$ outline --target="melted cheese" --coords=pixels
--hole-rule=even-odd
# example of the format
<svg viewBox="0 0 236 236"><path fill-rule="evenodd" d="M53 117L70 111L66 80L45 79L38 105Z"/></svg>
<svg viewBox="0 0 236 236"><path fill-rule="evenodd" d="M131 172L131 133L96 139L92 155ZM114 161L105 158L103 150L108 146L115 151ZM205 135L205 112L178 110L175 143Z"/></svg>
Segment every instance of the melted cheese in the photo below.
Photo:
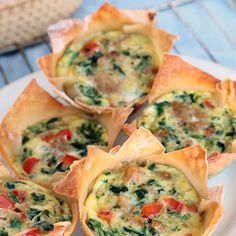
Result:
<svg viewBox="0 0 236 236"><path fill-rule="evenodd" d="M47 182L54 181L51 177L54 173L67 172L71 163L78 158L78 160L85 157L87 153L87 145L98 145L102 146L107 145L108 138L106 129L99 123L93 120L85 120L75 116L69 116L61 118L54 118L40 122L27 128L23 133L23 142L21 156L15 159L15 164L20 173L34 180ZM31 158L37 158L37 163L32 167L32 171L26 171L28 166ZM69 155L69 157L65 156Z"/></svg>
<svg viewBox="0 0 236 236"><path fill-rule="evenodd" d="M138 126L143 126L151 131L160 141L165 147L167 152L176 150L198 143L204 146L207 150L209 155L221 152L232 152L232 142L236 136L236 118L230 109L226 104L223 106L218 106L214 99L214 95L208 92L195 91L190 91L186 92L182 91L176 91L162 96L156 100L153 104L144 110L141 116L138 120Z"/></svg>
<svg viewBox="0 0 236 236"><path fill-rule="evenodd" d="M147 163L144 167L134 164L129 164L120 169L106 172L97 177L86 200L85 205L87 216L87 224L93 230L96 235L159 235L163 236L178 235L188 235L197 236L201 234L201 218L197 211L200 200L198 195L192 186L183 174L173 167L151 163Z"/></svg>
<svg viewBox="0 0 236 236"><path fill-rule="evenodd" d="M62 200L54 196L52 192L47 189L33 183L29 181L18 181L10 179L1 179L0 182L0 235L4 235L13 236L17 233L29 229L35 229L40 231L37 233L45 234L53 230L55 223L68 221L71 222L72 218L71 212L67 204Z"/></svg>
<svg viewBox="0 0 236 236"><path fill-rule="evenodd" d="M125 106L146 95L149 91L153 80L157 72L158 62L154 53L154 49L149 39L144 35L137 33L126 33L119 31L108 31L91 36L89 40L85 42L77 41L73 42L58 62L56 69L56 76L66 76L71 79L64 86L67 93L73 99L78 96L80 100L90 105L99 106ZM84 52L86 47L92 48L91 52Z"/></svg>

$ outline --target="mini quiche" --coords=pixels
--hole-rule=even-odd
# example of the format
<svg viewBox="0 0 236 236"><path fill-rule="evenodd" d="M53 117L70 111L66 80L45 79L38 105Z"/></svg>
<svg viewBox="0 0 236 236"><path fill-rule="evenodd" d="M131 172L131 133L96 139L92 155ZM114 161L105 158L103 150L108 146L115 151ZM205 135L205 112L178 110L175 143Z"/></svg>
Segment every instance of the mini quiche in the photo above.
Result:
<svg viewBox="0 0 236 236"><path fill-rule="evenodd" d="M54 52L39 59L39 65L44 72L51 83L57 87L58 94L75 106L82 108L88 112L99 113L105 110L109 110L113 107L131 107L135 104L138 108L146 99L160 66L164 54L171 49L175 36L156 28L154 24L154 12L141 10L119 10L106 2L98 11L91 15L86 17L83 22L76 20L67 20L59 23L49 28L49 34Z"/></svg>
<svg viewBox="0 0 236 236"><path fill-rule="evenodd" d="M208 155L209 173L211 175L215 174L221 170L233 160L236 156L236 99L235 95L236 91L236 82L227 80L221 81L193 66L188 64L177 56L167 55L164 60L161 68L150 93L149 101L149 105L136 120L129 125L125 125L124 129L127 134L131 133L138 127L142 126L150 130L160 141L164 145L167 152L178 150L198 143L205 147Z"/></svg>
<svg viewBox="0 0 236 236"><path fill-rule="evenodd" d="M23 92L3 120L0 135L0 151L5 161L13 170L16 174L26 177L43 185L49 185L53 182L59 180L69 170L69 166L75 161L82 160L86 157L88 145L96 145L106 149L110 149L123 124L131 111L131 108L121 109L115 109L111 112L100 115L89 116L80 111L76 108L63 105L56 100L40 87L34 79Z"/></svg>
<svg viewBox="0 0 236 236"><path fill-rule="evenodd" d="M0 210L1 214L0 221L0 236L38 236L42 235L49 236L59 236L63 235L68 236L73 232L78 216L78 208L75 200L69 200L64 197L58 195L47 189L28 180L21 180L11 177L5 167L0 164Z"/></svg>
<svg viewBox="0 0 236 236"><path fill-rule="evenodd" d="M68 183L74 182L78 189L77 189L79 204L80 220L85 234L90 236L95 235L137 235L142 236L147 235L174 236L191 236L210 235L223 214L223 209L219 203L222 200L223 188L219 187L209 190L207 186L207 168L205 151L199 144L191 147L170 153L163 154L163 147L155 137L146 129L140 127L128 140L121 148L109 153L107 153L95 147L90 147L88 156L83 165L79 163L74 163L69 174L54 187L56 192L62 192L67 195L76 195L72 188L68 187Z"/></svg>

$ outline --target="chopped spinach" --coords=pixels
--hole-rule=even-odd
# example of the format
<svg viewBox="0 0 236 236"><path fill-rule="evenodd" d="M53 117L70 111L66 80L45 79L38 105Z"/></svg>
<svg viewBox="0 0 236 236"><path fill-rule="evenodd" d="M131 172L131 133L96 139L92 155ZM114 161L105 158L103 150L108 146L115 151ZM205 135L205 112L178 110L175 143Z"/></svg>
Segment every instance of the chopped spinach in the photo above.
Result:
<svg viewBox="0 0 236 236"><path fill-rule="evenodd" d="M122 54L126 56L130 56L130 52L128 50L125 50L121 51L121 55Z"/></svg>
<svg viewBox="0 0 236 236"><path fill-rule="evenodd" d="M44 131L42 130L36 125L34 126L29 126L28 129L29 130L34 134L36 135L41 133L42 132Z"/></svg>
<svg viewBox="0 0 236 236"><path fill-rule="evenodd" d="M87 76L92 75L93 75L93 71L94 69L97 65L97 63L98 59L102 57L104 55L100 52L96 52L94 55L90 56L87 60L84 61L80 61L78 64L79 66L84 68L85 73Z"/></svg>
<svg viewBox="0 0 236 236"><path fill-rule="evenodd" d="M19 203L19 201L15 194L14 195L12 191L9 192L10 197L14 203Z"/></svg>
<svg viewBox="0 0 236 236"><path fill-rule="evenodd" d="M30 148L25 148L27 147L23 148L23 150L21 152L21 158L20 156L21 162L25 162L24 161L28 156L32 156L33 154L33 150Z"/></svg>
<svg viewBox="0 0 236 236"><path fill-rule="evenodd" d="M177 196L181 194L175 189L175 188L174 186L173 188L169 190L169 193L174 196Z"/></svg>
<svg viewBox="0 0 236 236"><path fill-rule="evenodd" d="M162 119L162 120L158 122L159 127L162 129L167 128L166 122L165 119Z"/></svg>
<svg viewBox="0 0 236 236"><path fill-rule="evenodd" d="M141 200L145 197L148 192L146 189L142 188L137 190L136 189L135 193L137 196L139 200Z"/></svg>
<svg viewBox="0 0 236 236"><path fill-rule="evenodd" d="M153 163L149 165L148 168L150 171L155 171L156 169L156 165L157 164Z"/></svg>
<svg viewBox="0 0 236 236"><path fill-rule="evenodd" d="M32 194L31 192L32 199L36 202L42 202L46 200L44 199L46 199L44 194L37 193L33 192Z"/></svg>
<svg viewBox="0 0 236 236"><path fill-rule="evenodd" d="M162 194L160 193L165 191L165 190L162 186L158 186L157 190L158 194Z"/></svg>
<svg viewBox="0 0 236 236"><path fill-rule="evenodd" d="M101 105L101 102L102 104L100 97L101 99L101 95L98 92L94 87L82 85L80 84L78 87L80 91L83 95L84 96L90 99L92 103L93 104L97 105Z"/></svg>
<svg viewBox="0 0 236 236"><path fill-rule="evenodd" d="M170 105L170 102L166 101L162 101L164 102L155 103L154 106L157 112L158 117L159 116L163 114L165 108Z"/></svg>
<svg viewBox="0 0 236 236"><path fill-rule="evenodd" d="M219 147L221 152L224 152L225 151L225 147L224 143L223 143L219 141L216 143L218 147Z"/></svg>
<svg viewBox="0 0 236 236"><path fill-rule="evenodd" d="M48 232L53 230L54 229L54 225L49 222L45 221L41 221L37 223L36 226L40 228L43 232Z"/></svg>
<svg viewBox="0 0 236 236"><path fill-rule="evenodd" d="M110 235L106 233L102 228L102 227L101 223L94 219L89 219L87 225L88 223L88 227L92 229L93 231L98 233L99 236L108 236Z"/></svg>
<svg viewBox="0 0 236 236"><path fill-rule="evenodd" d="M137 70L142 72L142 71L150 65L151 61L151 56L149 55L146 55L142 56L140 61L136 67L134 68Z"/></svg>
<svg viewBox="0 0 236 236"><path fill-rule="evenodd" d="M172 232L180 231L180 227L178 226L176 226L170 230L174 231Z"/></svg>
<svg viewBox="0 0 236 236"><path fill-rule="evenodd" d="M51 129L53 124L56 122L60 121L61 119L62 118L55 117L50 119L49 119L41 122L42 127L47 129L47 130Z"/></svg>
<svg viewBox="0 0 236 236"><path fill-rule="evenodd" d="M90 120L86 122L85 122L77 129L77 133L79 134L83 134L86 139L88 139L88 143L91 144L97 144L99 143L102 136L102 134L104 131L104 129L101 124L97 123L96 121Z"/></svg>
<svg viewBox="0 0 236 236"><path fill-rule="evenodd" d="M185 92L184 93L176 96L176 98L181 100L181 101L189 104L196 103L200 97L200 96L193 93L189 93Z"/></svg>
<svg viewBox="0 0 236 236"><path fill-rule="evenodd" d="M91 63L88 63L83 61L78 64L78 65L84 68L85 74L88 76L93 75L93 69Z"/></svg>
<svg viewBox="0 0 236 236"><path fill-rule="evenodd" d="M201 140L204 139L204 135L198 134L191 134L191 136L192 138Z"/></svg>
<svg viewBox="0 0 236 236"><path fill-rule="evenodd" d="M128 190L128 188L127 187L123 185L117 186L111 185L109 189L110 191L118 195L122 192L127 192Z"/></svg>
<svg viewBox="0 0 236 236"><path fill-rule="evenodd" d="M9 189L15 189L16 186L14 182L11 182L9 181L5 183L5 187Z"/></svg>
<svg viewBox="0 0 236 236"><path fill-rule="evenodd" d="M49 175L51 175L55 173L55 169L51 168L46 168L42 167L41 169L41 173Z"/></svg>
<svg viewBox="0 0 236 236"><path fill-rule="evenodd" d="M113 65L113 69L119 72L120 74L125 75L124 71L122 70L121 66L114 62L111 64Z"/></svg>
<svg viewBox="0 0 236 236"><path fill-rule="evenodd" d="M147 181L147 185L150 186L151 186L155 184L155 179L150 179Z"/></svg>
<svg viewBox="0 0 236 236"><path fill-rule="evenodd" d="M58 198L56 198L61 206L64 205L64 201L62 199Z"/></svg>
<svg viewBox="0 0 236 236"><path fill-rule="evenodd" d="M130 227L128 228L129 227L124 227L124 231L130 233L130 234L135 235L143 236L146 235L142 232L136 230Z"/></svg>
<svg viewBox="0 0 236 236"><path fill-rule="evenodd" d="M47 124L50 124L61 120L61 118L56 117L49 119L47 122Z"/></svg>
<svg viewBox="0 0 236 236"><path fill-rule="evenodd" d="M67 64L70 65L71 65L76 58L77 57L78 57L80 52L78 50L77 52L73 50L70 48L68 48L65 53L66 56L67 54L68 58Z"/></svg>
<svg viewBox="0 0 236 236"><path fill-rule="evenodd" d="M0 230L0 236L9 236L8 232L7 232L4 230Z"/></svg>
<svg viewBox="0 0 236 236"><path fill-rule="evenodd" d="M98 59L102 57L103 55L100 51L98 52L94 52L96 53L87 59L93 64L91 65L95 65L97 63Z"/></svg>
<svg viewBox="0 0 236 236"><path fill-rule="evenodd" d="M75 142L70 143L73 147L77 149L78 153L78 156L79 154L82 158L83 157L87 155L87 145L85 144L80 143L78 140L73 141Z"/></svg>
<svg viewBox="0 0 236 236"><path fill-rule="evenodd" d="M30 138L24 134L22 136L22 145L23 145L30 140Z"/></svg>
<svg viewBox="0 0 236 236"><path fill-rule="evenodd" d="M60 163L56 166L55 171L62 172L67 172L65 171L69 170L69 166L64 165L64 163L62 162Z"/></svg>
<svg viewBox="0 0 236 236"><path fill-rule="evenodd" d="M40 214L42 212L39 210L34 208L30 208L27 212L27 216L29 220L31 220Z"/></svg>
<svg viewBox="0 0 236 236"><path fill-rule="evenodd" d="M159 232L156 231L155 228L150 227L148 224L145 224L143 230L144 235L147 236L154 235L152 236L156 235L154 236L159 236Z"/></svg>
<svg viewBox="0 0 236 236"><path fill-rule="evenodd" d="M191 214L186 214L178 216L183 220L186 221L189 219L190 215Z"/></svg>
<svg viewBox="0 0 236 236"><path fill-rule="evenodd" d="M15 218L13 218L10 223L11 228L18 229L20 229L22 222L19 220Z"/></svg>
<svg viewBox="0 0 236 236"><path fill-rule="evenodd" d="M236 133L234 129L226 133L226 136L233 137L235 137ZM216 130L216 134L219 134L217 132Z"/></svg>
<svg viewBox="0 0 236 236"><path fill-rule="evenodd" d="M53 156L47 160L48 166L51 166L57 164L57 158L54 156Z"/></svg>

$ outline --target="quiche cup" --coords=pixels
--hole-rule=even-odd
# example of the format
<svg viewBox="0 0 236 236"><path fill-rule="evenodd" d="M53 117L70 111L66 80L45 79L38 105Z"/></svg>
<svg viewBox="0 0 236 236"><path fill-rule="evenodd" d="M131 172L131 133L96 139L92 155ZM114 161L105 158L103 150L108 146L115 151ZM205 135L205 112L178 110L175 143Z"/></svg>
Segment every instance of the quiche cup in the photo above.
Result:
<svg viewBox="0 0 236 236"><path fill-rule="evenodd" d="M78 219L78 205L76 200L57 194L56 193L28 180L21 180L11 176L8 170L0 163L0 200L1 218L0 235L33 236L37 236L41 235L50 236L58 236L63 235L68 236L72 234Z"/></svg>
<svg viewBox="0 0 236 236"><path fill-rule="evenodd" d="M149 97L149 106L130 124L124 126L124 131L129 135L138 127L142 126L150 130L160 141L165 146L166 152L174 151L183 148L199 143L206 148L208 156L208 171L209 175L214 175L221 171L226 166L232 162L236 157L236 99L235 95L236 89L236 82L229 80L219 80L203 71L187 63L177 56L170 55L166 55L161 68L155 81Z"/></svg>
<svg viewBox="0 0 236 236"><path fill-rule="evenodd" d="M144 10L120 10L105 2L94 14L88 16L82 21L69 19L61 22L53 26L49 27L49 35L51 42L53 53L39 58L38 63L49 81L54 85L58 95L74 106L81 108L87 112L98 113L109 110L113 107L139 107L147 100L147 96L161 64L164 54L170 50L176 37L162 30L155 27L154 22L155 12Z"/></svg>
<svg viewBox="0 0 236 236"><path fill-rule="evenodd" d="M205 150L199 145L195 145L184 149L169 153L165 153L162 145L149 131L141 127L132 134L123 146L107 153L95 147L90 147L88 156L83 164L78 162L73 164L70 171L65 178L55 185L54 190L59 193L67 195L77 196L79 204L79 217L85 234L90 236L95 235L113 235L188 235L197 236L202 235L206 236L211 234L219 221L223 214L223 209L221 205L223 194L223 188L219 186L208 190L207 181L207 166ZM74 188L68 186L73 184Z"/></svg>
<svg viewBox="0 0 236 236"><path fill-rule="evenodd" d="M121 109L114 109L110 112L99 115L88 115L76 108L71 106L67 106L60 103L45 91L37 84L36 80L32 80L19 97L4 118L1 125L0 136L0 153L3 159L15 173L18 176L29 178L34 181L45 186L50 186L52 182L57 181L62 178L69 169L69 166L75 161L83 161L87 153L87 146L92 145L96 145L106 150L111 148L123 124L132 110L131 108Z"/></svg>

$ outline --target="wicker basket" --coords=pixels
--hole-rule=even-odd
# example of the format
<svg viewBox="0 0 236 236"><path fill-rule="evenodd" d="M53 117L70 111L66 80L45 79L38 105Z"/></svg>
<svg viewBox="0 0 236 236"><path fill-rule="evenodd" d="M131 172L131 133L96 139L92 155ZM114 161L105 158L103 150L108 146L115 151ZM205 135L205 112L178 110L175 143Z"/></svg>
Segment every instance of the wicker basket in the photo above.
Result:
<svg viewBox="0 0 236 236"><path fill-rule="evenodd" d="M45 34L48 26L66 17L76 10L79 6L82 0L0 0L0 49L12 47L18 44L26 44L31 42L36 41Z"/></svg>

